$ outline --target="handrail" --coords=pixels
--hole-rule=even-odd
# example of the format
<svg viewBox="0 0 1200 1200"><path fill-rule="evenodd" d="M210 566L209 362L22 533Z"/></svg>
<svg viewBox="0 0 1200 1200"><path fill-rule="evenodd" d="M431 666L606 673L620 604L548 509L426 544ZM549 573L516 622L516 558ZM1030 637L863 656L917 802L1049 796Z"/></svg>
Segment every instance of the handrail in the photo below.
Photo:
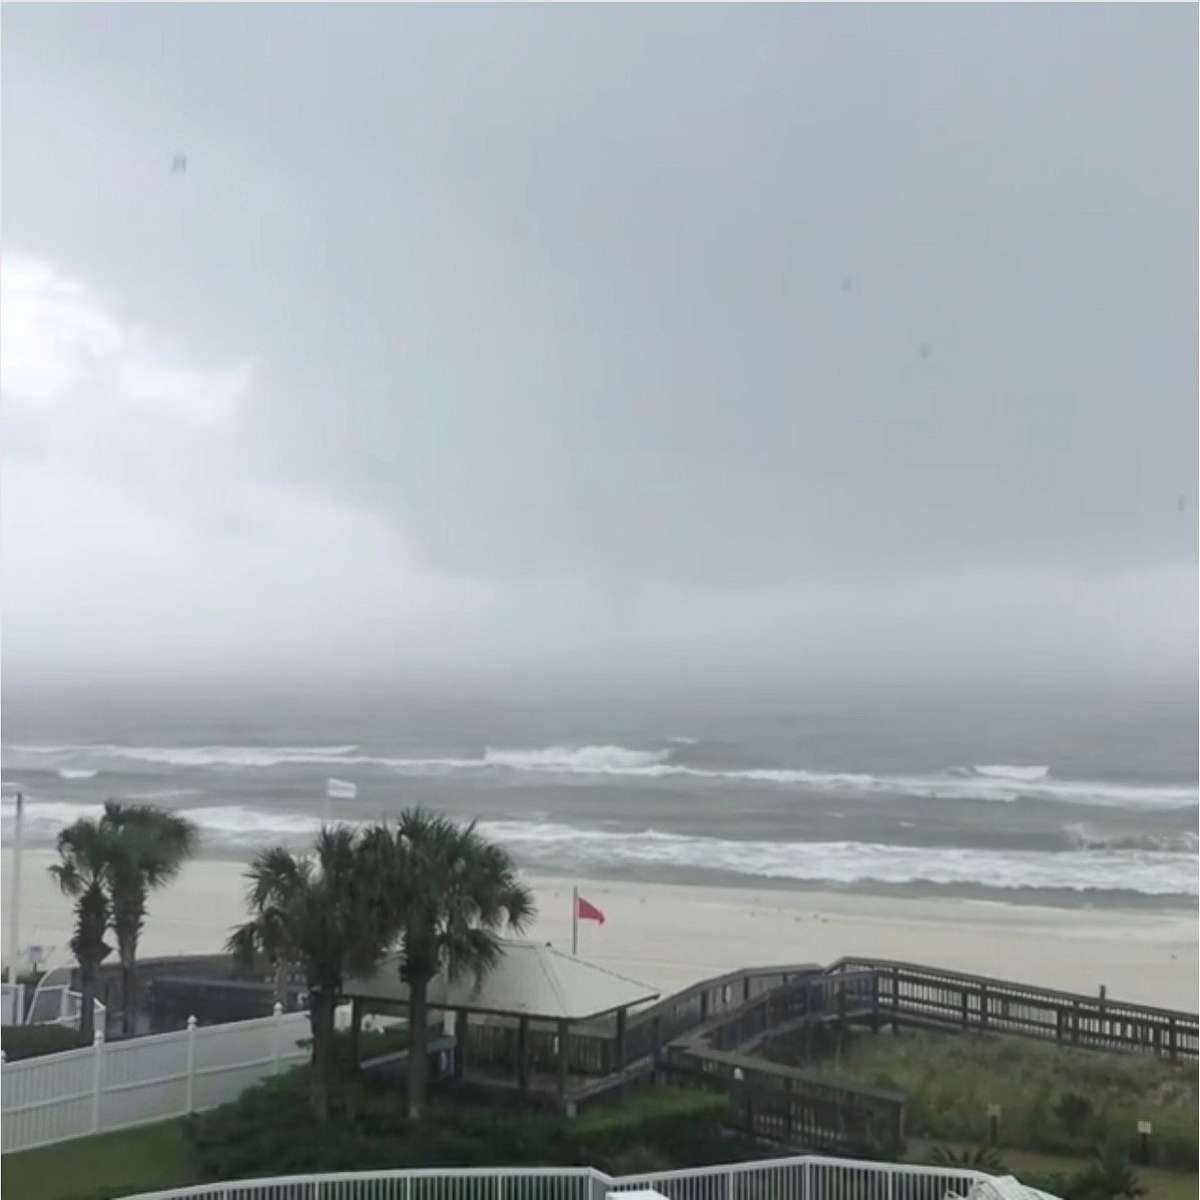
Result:
<svg viewBox="0 0 1200 1200"><path fill-rule="evenodd" d="M1105 996L1103 1000L1092 994L1076 993L1008 980L904 961L862 956L844 956L825 968L826 974L835 974L849 967L861 967L886 971L898 970L935 976L960 982L969 982L1001 990L1020 991L1060 1001L1098 1006L1102 1004L1108 1012L1117 1010L1179 1020L1198 1021L1200 1017L1197 1013L1118 1000Z"/></svg>

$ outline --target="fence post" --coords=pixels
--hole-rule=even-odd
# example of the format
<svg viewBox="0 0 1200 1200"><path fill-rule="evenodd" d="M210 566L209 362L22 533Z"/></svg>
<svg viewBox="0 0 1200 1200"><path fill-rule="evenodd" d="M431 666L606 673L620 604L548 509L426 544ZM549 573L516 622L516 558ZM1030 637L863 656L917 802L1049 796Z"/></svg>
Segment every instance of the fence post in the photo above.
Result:
<svg viewBox="0 0 1200 1200"><path fill-rule="evenodd" d="M734 1173L732 1168L727 1168L727 1173L726 1177L727 1181L726 1196L726 1200L735 1200Z"/></svg>
<svg viewBox="0 0 1200 1200"><path fill-rule="evenodd" d="M812 1163L806 1160L803 1165L802 1172L802 1194L803 1200L812 1200L811 1171Z"/></svg>
<svg viewBox="0 0 1200 1200"><path fill-rule="evenodd" d="M102 1091L102 1067L105 1038L103 1029L99 1029L94 1033L93 1048L93 1086L92 1109L92 1132L97 1133L100 1129L101 1101Z"/></svg>
<svg viewBox="0 0 1200 1200"><path fill-rule="evenodd" d="M187 1060L186 1099L185 1113L192 1113L194 1106L195 1050L197 1018L191 1014L187 1020L187 1047L186 1052Z"/></svg>
<svg viewBox="0 0 1200 1200"><path fill-rule="evenodd" d="M281 1003L277 1002L273 1005L271 1035L272 1074L278 1074L280 1069L280 1032L283 1010Z"/></svg>

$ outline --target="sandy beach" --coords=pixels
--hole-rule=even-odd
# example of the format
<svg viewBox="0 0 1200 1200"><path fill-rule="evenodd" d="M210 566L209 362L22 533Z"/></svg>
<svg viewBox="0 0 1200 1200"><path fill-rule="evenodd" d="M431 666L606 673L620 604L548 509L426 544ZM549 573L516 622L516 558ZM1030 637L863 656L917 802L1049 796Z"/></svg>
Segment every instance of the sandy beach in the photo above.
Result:
<svg viewBox="0 0 1200 1200"><path fill-rule="evenodd" d="M580 955L668 992L706 977L743 966L832 961L847 954L888 957L1087 993L1105 984L1111 998L1196 1011L1198 967L1196 915L1182 912L1063 909L982 901L912 899L843 893L674 886L635 882L569 880L530 876L540 914L530 935L569 950L571 886L604 911L606 923L580 922ZM243 918L241 863L203 860L190 863L173 886L153 897L143 941L142 955L211 952L220 948L228 928ZM27 850L22 865L21 943L53 947L51 963L68 961L71 903L57 892L46 870L55 856L48 850ZM4 901L8 900L9 852L4 851Z"/></svg>

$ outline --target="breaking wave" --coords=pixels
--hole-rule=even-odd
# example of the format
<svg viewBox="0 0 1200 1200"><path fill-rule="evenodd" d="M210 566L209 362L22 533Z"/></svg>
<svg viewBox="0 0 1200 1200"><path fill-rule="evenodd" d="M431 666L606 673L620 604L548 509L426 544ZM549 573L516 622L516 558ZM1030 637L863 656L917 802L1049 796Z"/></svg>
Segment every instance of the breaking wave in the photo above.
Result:
<svg viewBox="0 0 1200 1200"><path fill-rule="evenodd" d="M65 780L80 780L93 778L99 774L98 769L68 768L62 768L57 771L59 776Z"/></svg>
<svg viewBox="0 0 1200 1200"><path fill-rule="evenodd" d="M1034 850L892 845L861 841L822 841L740 840L668 833L656 829L618 831L578 827L549 820L495 820L480 822L482 833L508 847L521 865L550 872L629 869L651 872L669 867L812 884L968 884L1001 890L1032 889L1135 892L1153 896L1198 895L1195 833L1148 836L1092 838L1084 827L1070 827L1065 849ZM243 852L277 842L305 847L321 824L319 815L233 805L178 809L198 825L206 848L224 846ZM99 816L102 805L41 801L26 808L28 832L50 838L77 818ZM12 817L13 801L6 799L0 809L6 821Z"/></svg>
<svg viewBox="0 0 1200 1200"><path fill-rule="evenodd" d="M901 846L855 842L732 841L716 838L669 834L650 829L634 833L581 829L561 824L494 821L480 824L483 833L510 847L523 863L549 868L680 867L812 883L972 884L1001 889L1126 890L1151 895L1198 894L1195 856L1158 851L1023 851Z"/></svg>
<svg viewBox="0 0 1200 1200"><path fill-rule="evenodd" d="M1046 765L981 765L917 774L813 770L799 766L757 765L743 760L731 765L727 748L673 738L652 747L634 748L610 744L554 745L542 748L488 747L474 757L399 757L359 753L358 745L149 747L109 744L12 747L35 757L58 756L63 778L86 778L82 771L112 767L114 761L138 762L180 769L254 769L317 766L379 770L412 775L495 772L523 773L528 775L710 781L716 783L767 785L811 791L844 791L863 796L908 796L927 799L1010 803L1028 800L1119 808L1181 808L1197 804L1195 785L1130 783L1057 779Z"/></svg>

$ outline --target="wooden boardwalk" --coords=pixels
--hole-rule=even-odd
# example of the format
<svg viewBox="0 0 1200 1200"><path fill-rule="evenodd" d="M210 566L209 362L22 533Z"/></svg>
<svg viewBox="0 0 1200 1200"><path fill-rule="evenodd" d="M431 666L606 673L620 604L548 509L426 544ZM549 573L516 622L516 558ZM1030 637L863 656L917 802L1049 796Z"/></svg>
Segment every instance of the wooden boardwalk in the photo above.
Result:
<svg viewBox="0 0 1200 1200"><path fill-rule="evenodd" d="M878 959L844 958L827 969L832 978L873 970L879 978L879 1009L883 1021L948 1030L1007 1033L1091 1049L1154 1055L1176 1061L1200 1058L1200 1031L1195 1013L1108 1000L1107 996L1088 996L909 963Z"/></svg>
<svg viewBox="0 0 1200 1200"><path fill-rule="evenodd" d="M632 1090L662 1080L717 1090L731 1097L731 1124L745 1133L793 1147L841 1152L894 1151L903 1141L907 1097L899 1092L867 1087L806 1069L774 1063L761 1056L771 1040L785 1037L804 1046L823 1027L924 1027L950 1032L974 1031L1010 1034L1084 1048L1155 1055L1174 1061L1196 1060L1200 1051L1197 1015L888 960L844 958L828 967L806 964L733 972L698 983L630 1017L620 1051L613 1022L602 1020L571 1031L568 1042L569 1081L565 1096L551 1092L558 1056L557 1034L552 1029L529 1029L523 1066L514 1024L472 1025L466 1085L496 1088L511 1096L515 1087L502 1079L524 1079L526 1100L564 1104L568 1112L617 1100Z"/></svg>

